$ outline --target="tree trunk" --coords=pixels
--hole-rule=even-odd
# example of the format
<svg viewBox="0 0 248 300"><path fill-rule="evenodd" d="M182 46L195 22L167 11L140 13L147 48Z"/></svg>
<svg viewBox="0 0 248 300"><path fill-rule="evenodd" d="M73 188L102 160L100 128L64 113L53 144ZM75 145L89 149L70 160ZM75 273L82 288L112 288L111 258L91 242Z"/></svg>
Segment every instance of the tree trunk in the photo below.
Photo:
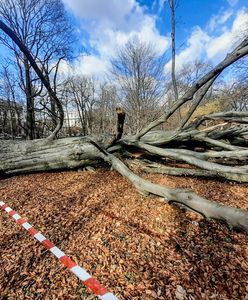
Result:
<svg viewBox="0 0 248 300"><path fill-rule="evenodd" d="M240 209L228 207L208 200L198 196L193 191L184 189L173 189L149 182L135 174L118 158L111 153L117 151L122 155L133 149L137 149L153 158L158 158L162 161L173 160L186 162L202 170L197 174L209 174L213 176L223 177L231 180L248 182L248 165L244 165L248 158L247 139L248 112L228 112L203 116L186 127L190 117L218 75L227 67L248 53L248 38L241 42L225 59L193 85L184 96L179 98L166 113L133 136L121 138L125 116L120 111L117 133L113 143L113 137L107 144L103 136L93 140L89 137L81 138L70 138L54 140L63 123L64 114L62 105L49 83L40 70L28 50L15 35L13 31L0 20L0 29L7 33L23 52L55 102L59 112L58 123L53 133L45 140L37 140L22 142L5 141L0 144L0 173L8 175L42 171L77 168L96 162L101 159L108 163L117 171L133 183L138 190L146 194L150 193L164 197L166 201L180 204L206 217L224 221L231 227L243 230L248 233L248 212ZM162 124L185 103L193 99L198 89L202 89L199 97L177 129L170 132L149 132L154 128ZM209 119L228 122L228 128L216 132L216 125L205 129L199 129L202 122ZM200 153L192 148L201 146L204 152ZM231 143L238 138L239 146ZM242 162L242 166L237 166L237 162ZM189 174L188 170L180 170ZM191 148L185 150L185 146Z"/></svg>
<svg viewBox="0 0 248 300"><path fill-rule="evenodd" d="M0 167L1 173L6 175L55 170L80 168L87 165L95 164L101 160L103 160L111 165L118 172L132 182L139 191L144 194L153 194L164 198L169 203L178 203L186 208L194 211L208 218L225 221L229 227L239 229L248 233L248 212L240 209L225 206L215 202L200 197L191 190L185 189L174 189L152 183L142 178L135 174L118 158L110 152L122 149L116 145L105 150L107 144L103 142L103 137L98 138L101 142L101 146L89 137L77 137L75 138L66 138L52 141L42 140L36 140L23 142L13 141L5 141L1 144Z"/></svg>
<svg viewBox="0 0 248 300"><path fill-rule="evenodd" d="M98 152L94 146L85 139L78 137L68 138L49 141L45 140L36 140L23 142L19 141L10 141L8 140L1 144L0 165L1 173L7 175L18 174L22 174L41 171L45 171L67 169L71 169L88 165L95 162L99 156Z"/></svg>
<svg viewBox="0 0 248 300"><path fill-rule="evenodd" d="M35 137L35 123L34 104L34 99L32 93L32 88L30 74L30 67L27 58L24 59L25 84L26 104L27 109L26 114L26 130L27 134L26 138L29 140L33 140Z"/></svg>

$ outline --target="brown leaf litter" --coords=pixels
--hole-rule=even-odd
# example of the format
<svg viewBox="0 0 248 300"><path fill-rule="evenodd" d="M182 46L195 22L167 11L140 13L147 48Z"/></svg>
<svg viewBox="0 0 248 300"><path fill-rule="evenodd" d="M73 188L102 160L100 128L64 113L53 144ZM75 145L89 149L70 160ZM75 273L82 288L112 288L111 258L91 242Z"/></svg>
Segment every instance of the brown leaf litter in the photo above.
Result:
<svg viewBox="0 0 248 300"><path fill-rule="evenodd" d="M95 172L78 172L74 171L36 174L14 177L0 181L0 198L30 222L35 228L41 232L121 299L176 299L180 300L223 299L248 299L248 255L247 238L244 234L232 231L219 222L205 220L196 214L183 211L176 207L165 203L163 199L154 196L142 197L129 182L116 172L102 169ZM78 279L61 265L53 255L30 236L5 213L0 212L0 299L37 300L66 299L97 299L89 293ZM192 188L201 196L233 206L248 209L248 187L241 184L232 184L215 180L155 175L147 175L147 179L172 187Z"/></svg>

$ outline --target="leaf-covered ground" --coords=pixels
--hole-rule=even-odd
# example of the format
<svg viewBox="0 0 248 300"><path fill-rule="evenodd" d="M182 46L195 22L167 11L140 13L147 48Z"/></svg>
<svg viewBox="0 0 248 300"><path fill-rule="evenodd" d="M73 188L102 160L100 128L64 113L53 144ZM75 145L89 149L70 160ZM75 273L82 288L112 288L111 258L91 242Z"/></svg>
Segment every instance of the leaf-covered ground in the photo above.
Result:
<svg viewBox="0 0 248 300"><path fill-rule="evenodd" d="M204 220L194 213L186 212L165 203L163 199L155 197L144 198L136 192L130 183L114 171L104 169L93 172L70 172L48 173L14 177L0 181L0 198L24 217L61 249L94 276L121 299L240 299L248 299L248 239L244 234L231 231L218 222ZM0 212L0 299L36 300L67 299L96 299L84 287L78 279L61 265L57 260L4 212ZM248 209L248 186L233 184L206 179L179 178L159 175L148 175L149 180L174 187L192 187L199 194L213 200L238 207Z"/></svg>

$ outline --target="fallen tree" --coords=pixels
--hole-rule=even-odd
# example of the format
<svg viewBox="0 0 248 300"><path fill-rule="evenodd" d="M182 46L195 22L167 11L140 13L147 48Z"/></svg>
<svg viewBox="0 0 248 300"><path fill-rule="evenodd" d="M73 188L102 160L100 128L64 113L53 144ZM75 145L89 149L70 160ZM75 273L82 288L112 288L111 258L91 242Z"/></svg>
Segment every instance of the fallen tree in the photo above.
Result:
<svg viewBox="0 0 248 300"><path fill-rule="evenodd" d="M0 146L0 169L2 174L9 175L52 170L71 169L98 163L104 160L122 175L130 180L139 191L144 194L153 194L164 198L168 203L177 203L206 217L224 221L231 227L248 232L248 211L226 206L200 197L191 190L185 189L174 189L149 182L132 172L125 161L126 157L131 157L133 152L143 153L150 161L148 165L152 166L151 160L157 159L160 164L152 167L171 175L179 175L219 177L238 182L248 182L248 167L247 163L248 151L247 144L248 124L248 112L224 112L205 115L198 118L190 123L191 116L201 102L210 87L223 70L239 59L248 54L248 38L241 42L222 62L201 78L159 118L141 130L135 135L122 137L125 114L122 108L117 108L117 132L115 136L81 137L56 139L57 134L62 125L63 119L63 112L61 112L61 103L26 48L21 43L10 29L0 21L0 26L17 44L29 60L31 64L57 105L59 113L56 130L46 139L30 141L3 141ZM193 99L194 100L187 113L175 130L167 131L154 131L153 129L159 125L166 122L182 105ZM164 166L169 161L186 162L188 167L178 169ZM213 120L220 123L202 129L202 124L207 120Z"/></svg>

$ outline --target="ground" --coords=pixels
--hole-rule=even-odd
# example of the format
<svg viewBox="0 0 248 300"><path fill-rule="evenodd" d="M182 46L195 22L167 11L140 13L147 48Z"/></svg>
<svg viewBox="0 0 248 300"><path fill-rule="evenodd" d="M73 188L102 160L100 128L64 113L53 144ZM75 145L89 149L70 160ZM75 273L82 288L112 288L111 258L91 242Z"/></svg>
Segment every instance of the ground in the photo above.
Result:
<svg viewBox="0 0 248 300"><path fill-rule="evenodd" d="M166 204L163 199L151 196L145 198L137 192L129 182L114 171L102 169L95 172L87 171L80 172L74 171L36 174L14 177L0 181L0 198L15 210L81 266L87 270L120 299L200 299L248 299L248 238L242 233L234 232L218 222L205 220L192 212L185 212L174 206ZM4 212L0 213L0 299L36 300L67 299L95 299L84 287L76 277L62 266L57 260ZM198 179L157 175L147 175L150 180L173 187L191 187L201 196L240 208L248 209L248 187L244 185L234 184L207 179Z"/></svg>

